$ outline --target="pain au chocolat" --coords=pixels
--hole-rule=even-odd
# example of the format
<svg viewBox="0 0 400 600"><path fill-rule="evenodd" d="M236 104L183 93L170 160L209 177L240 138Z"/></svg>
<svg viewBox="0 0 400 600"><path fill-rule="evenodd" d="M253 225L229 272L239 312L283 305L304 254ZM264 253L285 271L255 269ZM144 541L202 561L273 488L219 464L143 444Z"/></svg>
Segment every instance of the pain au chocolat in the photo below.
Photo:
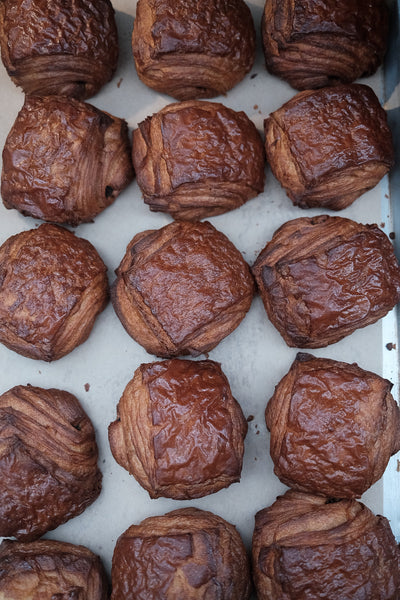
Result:
<svg viewBox="0 0 400 600"><path fill-rule="evenodd" d="M58 94L84 99L95 95L103 85L111 79L117 67L118 55L118 39L114 12L110 0L72 0L67 3L62 0L3 0L0 4L0 43L2 60L12 80L27 94L47 95Z"/></svg>
<svg viewBox="0 0 400 600"><path fill-rule="evenodd" d="M266 154L272 171L294 204L302 208L321 207L337 210L345 208L366 191L375 186L394 164L394 151L391 131L388 125L386 113L372 89L365 85L349 84L301 92L269 116L264 122Z"/></svg>
<svg viewBox="0 0 400 600"><path fill-rule="evenodd" d="M138 0L132 38L132 48L138 77L149 87L180 100L211 97L226 93L244 78L251 68L255 57L255 31L250 9L243 0L200 0L196 2L189 0Z"/></svg>
<svg viewBox="0 0 400 600"><path fill-rule="evenodd" d="M111 291L112 300L116 313L129 334L150 353L167 358L186 354L197 355L208 352L240 324L250 307L254 292L254 284L250 269L241 254L225 235L217 230L208 222L175 221L158 230L145 231L136 235L127 247L127 251L116 272L117 276Z"/></svg>
<svg viewBox="0 0 400 600"><path fill-rule="evenodd" d="M288 372L276 386L275 391L266 408L266 422L270 435L270 453L275 466L274 471L281 481L293 489L334 498L358 498L383 475L391 455L400 450L400 411L391 393L392 384L385 379L356 365L299 353Z"/></svg>
<svg viewBox="0 0 400 600"><path fill-rule="evenodd" d="M264 152L262 140L255 126L245 113L235 111L219 103L200 101L188 101L171 104L139 124L133 135L133 161L138 183L151 210L168 212L176 219L194 220L217 215L236 208L264 190Z"/></svg>
<svg viewBox="0 0 400 600"><path fill-rule="evenodd" d="M388 313L400 301L400 269L389 238L375 225L363 225L346 218L322 215L311 218L300 218L289 221L280 227L259 255L252 269L269 319L282 335L288 346L302 348L320 348L336 342L360 328L375 322Z"/></svg>
<svg viewBox="0 0 400 600"><path fill-rule="evenodd" d="M0 395L0 536L13 536L22 541L32 541L84 511L100 494L102 477L97 465L98 453L93 426L76 397L66 391L19 385Z"/></svg>
<svg viewBox="0 0 400 600"><path fill-rule="evenodd" d="M117 419L109 426L109 437L112 453L119 464L129 471L148 492L152 498L169 497L176 499L188 499L201 497L215 492L240 480L247 423L238 402L233 398L228 381L219 364L211 360L197 361L171 359L161 362L143 364L136 370L133 378L126 387L117 407Z"/></svg>
<svg viewBox="0 0 400 600"><path fill-rule="evenodd" d="M130 600L137 597L142 600L191 599L206 600L210 599L249 600L251 587L249 569L246 551L240 536L234 526L213 513L194 508L185 508L173 511L161 516L147 518L138 525L132 525L117 540L112 561L112 591L111 600Z"/></svg>
<svg viewBox="0 0 400 600"><path fill-rule="evenodd" d="M21 232L7 239L0 248L0 342L16 352L30 358L52 361L61 358L87 339L93 327L95 319L104 308L108 300L108 289L107 268L91 243L56 225L42 224L39 228Z"/></svg>
<svg viewBox="0 0 400 600"><path fill-rule="evenodd" d="M331 503L319 496L290 491L279 497L273 505L258 512L255 518L255 527L253 537L253 575L258 600L329 600L396 600L400 586L400 551L386 518L374 515L365 505L354 500L343 500Z"/></svg>
<svg viewBox="0 0 400 600"><path fill-rule="evenodd" d="M133 171L127 123L84 102L61 96L28 96L7 138L3 151L3 165L1 181L1 192L4 206L19 210L22 214L53 222L74 225L91 220L114 201L117 196L133 180Z"/></svg>
<svg viewBox="0 0 400 600"><path fill-rule="evenodd" d="M301 90L351 82L363 76L372 75L383 60L388 40L388 9L385 0L266 0L262 22L262 38L267 69L272 73L282 78L295 88Z"/></svg>

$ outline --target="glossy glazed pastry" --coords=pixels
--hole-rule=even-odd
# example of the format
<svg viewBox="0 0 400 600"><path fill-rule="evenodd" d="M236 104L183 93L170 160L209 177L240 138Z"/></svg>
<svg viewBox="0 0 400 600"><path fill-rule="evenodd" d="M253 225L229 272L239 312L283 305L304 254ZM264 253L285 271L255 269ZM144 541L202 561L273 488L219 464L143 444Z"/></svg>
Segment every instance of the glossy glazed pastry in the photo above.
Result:
<svg viewBox="0 0 400 600"><path fill-rule="evenodd" d="M137 525L133 525L119 537L114 551L112 565L112 593L111 600L130 600L137 597L143 600L181 599L190 600L210 600L219 598L233 600L247 600L250 595L250 582L249 567L245 547L235 527L215 514L194 508L184 508L156 517L149 517Z"/></svg>
<svg viewBox="0 0 400 600"><path fill-rule="evenodd" d="M0 342L23 356L48 361L59 359L87 339L97 316L105 308L108 298L108 283L105 265L91 243L56 225L44 224L38 228L22 232L9 238L0 248Z"/></svg>
<svg viewBox="0 0 400 600"><path fill-rule="evenodd" d="M99 557L83 546L52 540L41 540L28 543L23 543L4 539L0 546L0 598L11 600L108 600L108 586L104 568Z"/></svg>
<svg viewBox="0 0 400 600"><path fill-rule="evenodd" d="M74 225L91 220L114 201L117 196L133 180L133 170L127 124L124 120L112 116L88 104L62 96L50 96L44 97L28 96L7 138L3 151L3 166L1 182L1 192L4 205L8 208L15 208L23 214L49 221Z"/></svg>
<svg viewBox="0 0 400 600"><path fill-rule="evenodd" d="M279 497L273 505L257 513L253 538L253 575L258 600L332 600L396 600L400 587L400 551L386 518L374 515L366 506L354 500L343 500L329 504L323 497L289 491L283 496Z"/></svg>
<svg viewBox="0 0 400 600"><path fill-rule="evenodd" d="M138 182L146 202L152 210L168 212L175 218L190 220L200 219L223 213L236 208L264 190L264 153L262 140L253 122L242 112L237 112L218 103L194 101L171 104L139 124L133 135L133 161Z"/></svg>
<svg viewBox="0 0 400 600"><path fill-rule="evenodd" d="M101 490L101 473L97 467L98 453L93 426L76 397L66 391L28 386L15 386L0 397L0 536L13 536L22 541L32 541L81 513L96 500Z"/></svg>
<svg viewBox="0 0 400 600"><path fill-rule="evenodd" d="M388 39L388 11L385 0L266 0L262 23L262 38L267 69L272 73L286 80L295 88L301 90L351 82L363 76L372 75L383 61Z"/></svg>
<svg viewBox="0 0 400 600"><path fill-rule="evenodd" d="M239 405L232 395L228 381L219 364L211 360L197 361L172 359L161 362L143 364L136 370L133 379L128 383L117 407L117 419L109 426L109 439L112 452L117 462L131 473L153 498L164 496L176 499L188 499L201 497L215 492L240 480L247 423Z"/></svg>
<svg viewBox="0 0 400 600"><path fill-rule="evenodd" d="M27 94L47 95L58 94L83 99L91 97L98 92L101 87L111 79L116 69L118 60L118 38L113 9L110 0L71 0L67 3L62 0L3 0L0 4L0 43L2 60L12 80Z"/></svg>
<svg viewBox="0 0 400 600"><path fill-rule="evenodd" d="M336 342L354 331L377 321L390 311L400 300L400 269L389 239L376 225L364 225L345 218L323 215L310 218L302 218L291 220L280 227L259 255L253 267L253 271L268 317L290 347L319 348Z"/></svg>
<svg viewBox="0 0 400 600"><path fill-rule="evenodd" d="M265 412L267 428L270 432L270 453L275 466L274 471L281 481L293 489L334 498L358 498L383 475L391 455L400 450L400 411L390 392L393 384L373 373L362 369L356 365L299 353L288 372L277 385Z"/></svg>
<svg viewBox="0 0 400 600"><path fill-rule="evenodd" d="M208 222L195 223L175 221L158 230L151 230L137 234L129 244L125 255L117 271L117 278L112 287L112 299L115 310L127 332L150 353L166 358L186 354L198 355L209 351L238 326L250 308L254 291L254 284L250 269L240 253L224 234L218 231Z"/></svg>
<svg viewBox="0 0 400 600"><path fill-rule="evenodd" d="M391 131L388 126L386 113L372 89L364 85L348 84L311 91L300 92L264 121L266 141L265 145L268 161L274 174L284 188L294 204L302 208L321 207L337 210L347 207L362 194L376 185L394 164L394 151Z"/></svg>
<svg viewBox="0 0 400 600"><path fill-rule="evenodd" d="M138 0L132 38L132 47L137 72L140 79L149 87L180 100L211 97L226 93L244 78L251 68L255 57L255 30L250 10L243 0L200 0L195 3L188 0Z"/></svg>

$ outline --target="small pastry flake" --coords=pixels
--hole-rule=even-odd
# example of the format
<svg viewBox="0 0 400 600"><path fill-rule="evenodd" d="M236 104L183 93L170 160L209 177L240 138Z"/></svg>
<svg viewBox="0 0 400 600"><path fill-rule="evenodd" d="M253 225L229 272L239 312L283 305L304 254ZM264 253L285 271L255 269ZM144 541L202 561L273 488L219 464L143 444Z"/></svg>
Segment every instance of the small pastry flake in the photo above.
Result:
<svg viewBox="0 0 400 600"><path fill-rule="evenodd" d="M119 537L114 551L112 563L112 593L111 600L130 600L135 597L143 600L182 599L193 599L204 600L222 598L233 600L249 600L251 587L248 560L243 542L234 526L215 514L194 508L186 508L173 511L163 516L146 518L140 525L133 525Z"/></svg>
<svg viewBox="0 0 400 600"><path fill-rule="evenodd" d="M223 213L236 208L264 190L264 153L262 140L253 122L242 112L237 112L218 103L194 101L171 104L139 124L133 135L133 160L138 182L146 202L152 210L169 212L176 219L195 220Z"/></svg>
<svg viewBox="0 0 400 600"><path fill-rule="evenodd" d="M54 389L44 389L27 385L14 387L0 397L0 536L13 536L22 541L33 541L52 529L83 512L100 494L102 477L97 465L98 453L93 426L76 397L65 391Z"/></svg>

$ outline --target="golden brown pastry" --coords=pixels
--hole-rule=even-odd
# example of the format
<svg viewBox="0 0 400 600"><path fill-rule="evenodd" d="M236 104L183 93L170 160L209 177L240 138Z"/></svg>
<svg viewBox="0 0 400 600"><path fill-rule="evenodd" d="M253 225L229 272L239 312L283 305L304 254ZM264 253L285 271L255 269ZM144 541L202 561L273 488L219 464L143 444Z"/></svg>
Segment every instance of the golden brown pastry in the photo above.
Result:
<svg viewBox="0 0 400 600"><path fill-rule="evenodd" d="M133 379L128 383L117 407L117 419L109 426L109 439L112 452L117 462L131 473L148 492L152 498L169 497L176 499L188 499L201 497L215 492L240 480L247 423L238 402L233 398L228 381L219 364L211 360L197 361L171 359L166 361L143 364L136 370Z"/></svg>
<svg viewBox="0 0 400 600"><path fill-rule="evenodd" d="M28 385L15 387L0 396L0 536L13 536L22 541L33 541L52 529L83 512L99 496L101 489L101 473L97 467L98 453L93 426L76 397L65 391L54 389L44 389Z"/></svg>
<svg viewBox="0 0 400 600"><path fill-rule="evenodd" d="M119 537L114 551L112 565L112 593L111 600L130 600L137 597L143 600L212 600L216 599L245 600L249 599L251 587L248 562L245 547L235 527L215 514L194 508L184 508L156 517L149 517L137 525L132 525Z"/></svg>
<svg viewBox="0 0 400 600"><path fill-rule="evenodd" d="M112 287L112 299L115 310L127 332L150 353L166 358L187 354L197 355L208 352L237 327L250 308L254 291L254 284L250 269L240 253L224 234L218 231L208 222L195 223L175 221L158 230L151 230L137 234L129 244L125 255L117 271L117 278Z"/></svg>
<svg viewBox="0 0 400 600"><path fill-rule="evenodd" d="M226 93L244 78L251 68L255 57L255 30L250 10L243 0L201 0L194 2L187 0L138 0L132 38L132 47L137 72L140 79L149 87L180 100L211 97Z"/></svg>
<svg viewBox="0 0 400 600"><path fill-rule="evenodd" d="M1 182L1 192L4 205L8 208L15 208L23 214L49 221L74 225L91 220L114 201L117 196L133 180L133 170L127 124L124 120L112 116L90 105L71 98L60 96L50 96L44 97L28 96L7 138L3 151L3 166Z"/></svg>
<svg viewBox="0 0 400 600"><path fill-rule="evenodd" d="M108 283L105 265L91 243L56 225L42 224L39 228L22 232L9 238L0 248L0 342L23 356L48 361L59 359L87 339L97 316L105 308L108 298Z"/></svg>
<svg viewBox="0 0 400 600"><path fill-rule="evenodd" d="M366 506L354 500L343 500L331 503L318 496L289 491L283 496L279 497L273 505L257 513L253 538L253 575L258 600L397 600L400 588L400 551L386 518L374 515Z"/></svg>
<svg viewBox="0 0 400 600"><path fill-rule="evenodd" d="M351 82L363 76L372 75L383 61L388 39L388 11L385 0L266 0L262 23L262 37L267 70L289 82L294 88L302 90L343 83Z"/></svg>
<svg viewBox="0 0 400 600"><path fill-rule="evenodd" d="M388 313L400 301L400 269L389 239L376 225L364 225L345 218L323 215L311 218L300 218L289 221L280 227L259 255L254 265L253 270L268 317L281 334L289 346L303 348L320 348L336 342L360 328L375 322Z"/></svg>
<svg viewBox="0 0 400 600"><path fill-rule="evenodd" d="M275 391L266 408L266 422L270 435L270 453L275 466L274 471L281 481L293 489L334 498L358 498L382 476L391 455L400 450L400 411L390 392L393 384L373 373L362 369L356 365L299 353L288 372L276 386Z"/></svg>
<svg viewBox="0 0 400 600"><path fill-rule="evenodd" d="M253 122L242 112L237 112L218 103L199 101L189 101L171 104L139 124L133 135L133 151L132 155L138 182L146 202L152 210L168 212L175 218L190 220L200 219L223 213L240 206L264 190L264 153L262 140Z"/></svg>
<svg viewBox="0 0 400 600"><path fill-rule="evenodd" d="M116 69L118 60L118 38L113 9L110 0L70 0L66 2L62 0L2 0L0 4L0 44L2 60L12 80L27 94L47 95L58 94L84 99L92 96L98 92L101 87L111 79Z"/></svg>
<svg viewBox="0 0 400 600"><path fill-rule="evenodd" d="M366 85L350 84L310 91L300 92L264 121L266 141L265 145L268 161L274 174L294 204L302 208L321 207L337 210L347 207L362 194L376 185L394 164L394 153L392 135L387 122L386 113L372 89Z"/></svg>
<svg viewBox="0 0 400 600"><path fill-rule="evenodd" d="M0 546L0 598L10 600L108 600L108 586L104 568L99 557L85 547L54 540L41 540L28 543L24 543L8 540L4 540Z"/></svg>

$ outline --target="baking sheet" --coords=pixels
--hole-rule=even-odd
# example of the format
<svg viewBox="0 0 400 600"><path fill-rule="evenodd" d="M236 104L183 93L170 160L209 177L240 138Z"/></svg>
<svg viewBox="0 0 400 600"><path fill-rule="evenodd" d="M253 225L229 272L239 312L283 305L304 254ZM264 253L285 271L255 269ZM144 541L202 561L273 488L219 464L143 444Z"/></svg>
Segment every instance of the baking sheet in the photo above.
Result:
<svg viewBox="0 0 400 600"><path fill-rule="evenodd" d="M220 362L246 417L250 417L241 482L204 498L191 501L164 499L151 500L135 479L114 461L108 445L107 428L116 415L116 404L138 365L157 359L144 351L124 330L110 304L98 318L89 339L67 356L51 364L22 357L0 345L1 393L18 384L63 388L75 394L94 423L100 454L100 466L103 473L103 489L99 499L82 514L44 537L86 545L100 555L109 571L116 539L125 529L147 517L190 505L215 512L236 525L246 544L250 548L255 512L271 503L286 489L274 475L264 417L265 406L277 383L288 370L298 350L289 348L268 320L260 299L256 297L249 313L239 327L209 354L209 358ZM120 39L120 58L118 70L113 79L90 103L128 121L130 128L174 100L147 88L137 78L131 51L131 37L136 1L113 0ZM239 209L210 219L217 229L223 231L242 252L245 259L251 264L277 228L288 219L330 211L295 209L267 167L265 192ZM110 282L130 240L137 232L150 228L159 228L172 221L168 215L150 212L144 204L137 183L133 182L114 203L92 223L75 227L76 234L93 242L109 269ZM327 348L312 351L314 355L352 362L391 379L394 384L394 396L398 397L397 317L394 310L388 317ZM214 99L236 110L244 110L261 132L264 118L296 93L289 85L270 75L265 70L259 33L263 1L249 2L258 32L257 58L253 68L243 81L225 96ZM399 164L399 159L392 175L339 214L363 223L377 222L387 234L393 232L398 214ZM388 516L396 537L400 538L400 488L397 457L393 457L383 478L361 498L373 511ZM389 111L391 126L399 129L398 55L397 13L394 9L392 22L393 40L386 69L362 81L374 89ZM1 148L23 102L23 93L16 88L0 64L0 142ZM0 204L0 244L10 236L38 225L39 221L6 209Z"/></svg>

